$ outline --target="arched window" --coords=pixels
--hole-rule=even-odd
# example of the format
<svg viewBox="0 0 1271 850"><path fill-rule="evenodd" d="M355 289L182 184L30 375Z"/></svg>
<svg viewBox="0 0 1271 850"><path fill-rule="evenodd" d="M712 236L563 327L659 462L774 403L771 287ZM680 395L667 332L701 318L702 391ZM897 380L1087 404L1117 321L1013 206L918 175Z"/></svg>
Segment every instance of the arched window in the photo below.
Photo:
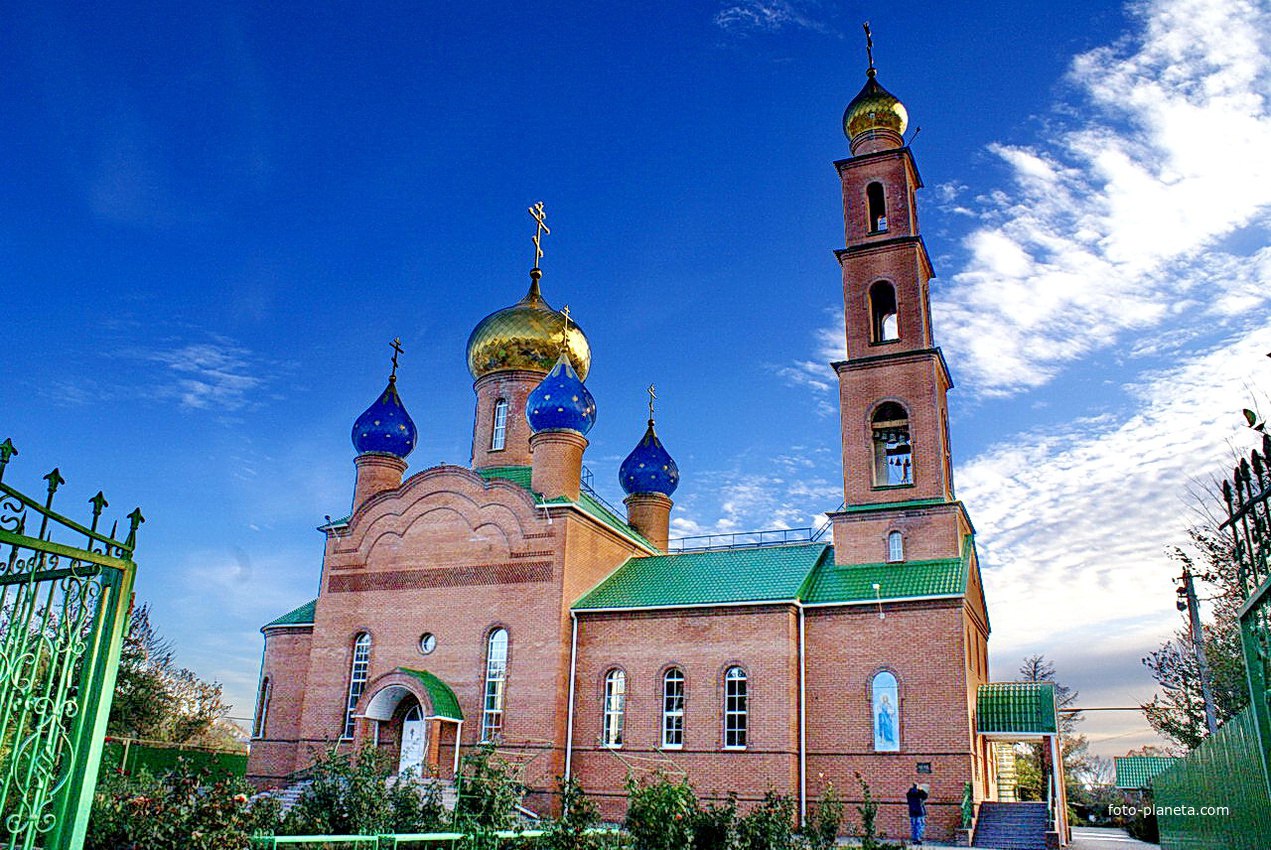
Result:
<svg viewBox="0 0 1271 850"><path fill-rule="evenodd" d="M368 678L371 638L368 633L362 632L357 635L354 640L345 717L341 736L342 740L353 738L355 724L353 712L363 692Z"/></svg>
<svg viewBox="0 0 1271 850"><path fill-rule="evenodd" d="M266 732L267 718L272 686L270 677L266 676L262 678L259 690L252 734L252 738L263 738Z"/></svg>
<svg viewBox="0 0 1271 850"><path fill-rule="evenodd" d="M739 667L730 667L725 674L724 727L724 745L726 749L744 749L747 744L748 716L748 683L745 671Z"/></svg>
<svg viewBox="0 0 1271 850"><path fill-rule="evenodd" d="M881 183L873 182L867 185L866 192L868 205L869 227L871 233L880 233L888 230L888 224L884 189Z"/></svg>
<svg viewBox="0 0 1271 850"><path fill-rule="evenodd" d="M874 460L874 486L909 485L913 483L912 456L908 416L904 408L895 402L886 402L879 406L871 419Z"/></svg>
<svg viewBox="0 0 1271 850"><path fill-rule="evenodd" d="M871 316L871 341L875 343L899 340L896 295L894 287L888 281L877 281L869 289L869 301Z"/></svg>
<svg viewBox="0 0 1271 850"><path fill-rule="evenodd" d="M897 679L891 672L881 671L874 676L871 685L871 697L874 750L880 752L899 752L899 727L900 721Z"/></svg>
<svg viewBox="0 0 1271 850"><path fill-rule="evenodd" d="M609 671L605 678L603 716L602 747L617 748L622 746L626 693L626 679L625 672L619 668Z"/></svg>
<svg viewBox="0 0 1271 850"><path fill-rule="evenodd" d="M507 400L500 398L495 403L493 410L492 429L490 450L501 450L505 449L508 405Z"/></svg>
<svg viewBox="0 0 1271 850"><path fill-rule="evenodd" d="M684 732L685 678L682 670L673 667L664 673L663 684L662 748L681 748L683 744Z"/></svg>
<svg viewBox="0 0 1271 850"><path fill-rule="evenodd" d="M903 536L900 531L895 530L889 533L887 538L888 548L888 556L887 560L890 562L900 562L904 560L904 551Z"/></svg>
<svg viewBox="0 0 1271 850"><path fill-rule="evenodd" d="M490 742L497 739L503 727L508 648L508 634L505 629L497 628L490 633L487 643L487 653L481 735L481 743Z"/></svg>

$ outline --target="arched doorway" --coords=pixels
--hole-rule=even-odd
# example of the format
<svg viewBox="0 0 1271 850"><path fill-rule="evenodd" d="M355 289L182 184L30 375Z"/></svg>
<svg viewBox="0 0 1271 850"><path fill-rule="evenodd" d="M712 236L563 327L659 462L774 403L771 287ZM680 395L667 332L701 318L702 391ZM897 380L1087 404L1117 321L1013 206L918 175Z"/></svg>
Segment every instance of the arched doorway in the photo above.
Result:
<svg viewBox="0 0 1271 850"><path fill-rule="evenodd" d="M412 772L421 777L446 777L446 773L457 774L463 717L453 690L439 678L425 671L398 668L369 684L355 715L362 722L360 735L363 745L372 745L384 752L398 767L398 773Z"/></svg>
<svg viewBox="0 0 1271 850"><path fill-rule="evenodd" d="M422 776L424 772L427 733L426 724L421 706L416 702L402 715L398 774L412 773L417 776Z"/></svg>

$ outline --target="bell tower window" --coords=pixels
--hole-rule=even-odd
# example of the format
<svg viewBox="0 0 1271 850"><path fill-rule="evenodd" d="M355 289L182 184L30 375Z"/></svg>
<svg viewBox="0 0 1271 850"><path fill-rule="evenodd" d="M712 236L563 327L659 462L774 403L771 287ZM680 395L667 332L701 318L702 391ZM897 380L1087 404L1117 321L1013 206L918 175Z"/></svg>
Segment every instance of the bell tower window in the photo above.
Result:
<svg viewBox="0 0 1271 850"><path fill-rule="evenodd" d="M888 230L888 224L884 189L881 183L873 182L867 185L866 191L869 219L869 233L881 233Z"/></svg>
<svg viewBox="0 0 1271 850"><path fill-rule="evenodd" d="M508 404L506 399L500 398L496 402L493 409L491 440L490 451L502 451L505 447Z"/></svg>
<svg viewBox="0 0 1271 850"><path fill-rule="evenodd" d="M892 341L899 339L897 315L897 301L895 289L888 281L876 281L869 289L869 305L871 313L871 342L876 343Z"/></svg>
<svg viewBox="0 0 1271 850"><path fill-rule="evenodd" d="M877 408L871 421L874 463L874 486L896 486L913 485L912 456L908 415L902 406L894 402L885 402Z"/></svg>

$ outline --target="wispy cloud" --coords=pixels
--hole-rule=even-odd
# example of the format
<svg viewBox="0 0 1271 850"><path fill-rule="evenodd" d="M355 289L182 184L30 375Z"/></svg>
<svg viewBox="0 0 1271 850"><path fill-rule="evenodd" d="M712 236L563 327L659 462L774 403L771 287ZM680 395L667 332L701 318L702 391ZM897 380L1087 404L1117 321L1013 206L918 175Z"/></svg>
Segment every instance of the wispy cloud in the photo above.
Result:
<svg viewBox="0 0 1271 850"><path fill-rule="evenodd" d="M718 27L732 34L745 35L756 32L774 32L789 28L802 29L828 34L834 32L828 25L814 17L805 4L798 4L782 0L741 0L741 2L727 4L716 13L713 20Z"/></svg>
<svg viewBox="0 0 1271 850"><path fill-rule="evenodd" d="M193 410L240 411L258 400L257 395L266 383L263 365L251 350L227 338L218 336L202 342L184 343L139 354L145 359L164 368L161 372L152 376L152 390L157 397L176 399L182 408Z"/></svg>

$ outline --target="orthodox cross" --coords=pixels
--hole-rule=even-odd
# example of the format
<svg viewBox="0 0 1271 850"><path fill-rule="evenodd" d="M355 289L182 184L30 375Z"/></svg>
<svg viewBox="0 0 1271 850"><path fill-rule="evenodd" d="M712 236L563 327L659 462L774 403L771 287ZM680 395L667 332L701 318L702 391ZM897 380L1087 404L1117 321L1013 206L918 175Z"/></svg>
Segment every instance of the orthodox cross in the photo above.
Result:
<svg viewBox="0 0 1271 850"><path fill-rule="evenodd" d="M874 62L872 54L873 43L870 23L867 21L862 25L866 36L868 64L870 70L874 70Z"/></svg>
<svg viewBox="0 0 1271 850"><path fill-rule="evenodd" d="M535 247L535 263L534 268L539 268L539 261L543 257L543 252L541 248L541 237L544 233L550 235L550 229L546 226L545 217L544 203L541 201L528 208L528 211L536 222L536 232L532 240Z"/></svg>
<svg viewBox="0 0 1271 850"><path fill-rule="evenodd" d="M390 381L395 382L395 378L398 367L398 356L404 351L399 338L395 338L390 345L394 351L392 358L392 371L390 377Z"/></svg>
<svg viewBox="0 0 1271 850"><path fill-rule="evenodd" d="M562 335L561 348L562 352L566 352L568 345L568 337L571 315L571 308L566 304L560 311L564 318L564 323L562 331Z"/></svg>
<svg viewBox="0 0 1271 850"><path fill-rule="evenodd" d="M649 397L649 418L652 423L654 416L654 402L657 397L654 384L650 384L647 390Z"/></svg>

